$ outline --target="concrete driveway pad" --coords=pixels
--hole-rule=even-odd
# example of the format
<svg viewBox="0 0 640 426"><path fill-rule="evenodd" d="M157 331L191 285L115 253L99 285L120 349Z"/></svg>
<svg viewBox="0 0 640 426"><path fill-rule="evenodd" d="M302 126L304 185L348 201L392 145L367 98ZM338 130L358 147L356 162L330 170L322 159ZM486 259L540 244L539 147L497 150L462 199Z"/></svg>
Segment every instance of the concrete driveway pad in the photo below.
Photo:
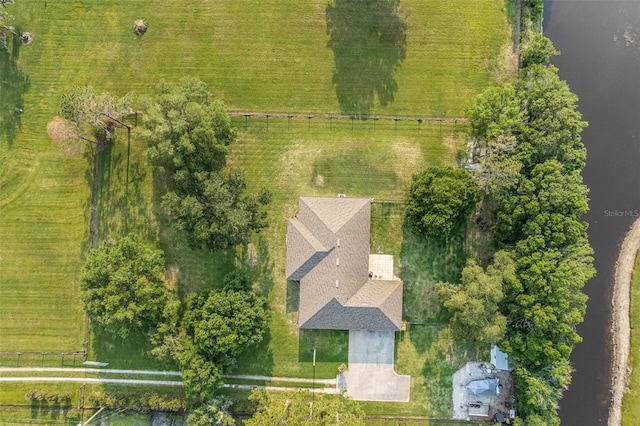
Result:
<svg viewBox="0 0 640 426"><path fill-rule="evenodd" d="M349 365L348 370L338 376L338 389L346 388L346 394L355 400L408 402L410 395L410 376L401 376L396 374L394 370L394 347L395 331L382 331L352 330L349 334Z"/></svg>

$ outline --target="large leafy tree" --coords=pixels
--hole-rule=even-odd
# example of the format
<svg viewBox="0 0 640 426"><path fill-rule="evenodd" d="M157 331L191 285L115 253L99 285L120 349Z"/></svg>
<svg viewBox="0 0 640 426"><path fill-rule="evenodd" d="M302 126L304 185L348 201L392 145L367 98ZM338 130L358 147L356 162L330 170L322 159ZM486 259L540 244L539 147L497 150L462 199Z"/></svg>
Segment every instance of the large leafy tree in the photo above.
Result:
<svg viewBox="0 0 640 426"><path fill-rule="evenodd" d="M264 207L271 200L268 191L262 190L257 193L246 193L245 175L236 169L226 173L222 171L225 165L228 148L235 138L236 130L232 127L223 102L214 99L203 82L195 78L184 78L179 85L164 82L159 84L145 120L149 145L148 156L151 163L166 170L169 180L168 188L161 201L174 219L173 224L176 229L186 231L188 243L194 247L215 250L239 244L247 243L252 232L257 232L266 226Z"/></svg>
<svg viewBox="0 0 640 426"><path fill-rule="evenodd" d="M135 237L127 236L114 243L106 243L102 246L89 252L81 273L81 296L89 317L109 334L125 338L132 333L145 333L157 327L163 320L165 311L170 298L170 293L164 282L164 259L161 251L153 248Z"/></svg>
<svg viewBox="0 0 640 426"><path fill-rule="evenodd" d="M257 193L246 193L246 185L243 173L236 170L227 174L208 172L198 172L186 179L188 183L181 180L177 185L176 191L170 191L162 198L162 203L171 213L175 220L174 225L178 228L186 231L188 240L193 247L204 247L214 250L247 242L252 232L259 231L267 226L266 213L262 208L270 202L270 193L264 189Z"/></svg>
<svg viewBox="0 0 640 426"><path fill-rule="evenodd" d="M257 409L253 416L243 423L248 426L269 426L283 424L294 426L311 425L347 425L351 426L364 425L365 414L359 404L349 398L336 395L317 394L312 401L311 394L305 391L272 393L264 390L256 389L249 395L249 400L257 404Z"/></svg>
<svg viewBox="0 0 640 426"><path fill-rule="evenodd" d="M486 272L473 260L469 260L462 272L461 282L457 284L439 283L437 287L439 296L444 300L444 306L453 313L450 324L453 335L458 340L463 341L473 346L486 346L500 342L504 335L506 327L506 317L500 312L499 305L503 297L503 287L516 285L517 280L514 260L508 252L498 251L495 256L493 264L488 267Z"/></svg>
<svg viewBox="0 0 640 426"><path fill-rule="evenodd" d="M228 359L236 356L248 347L257 344L262 340L267 323L268 315L264 298L248 291L243 292L223 290L225 291L212 291L205 295L194 295L190 297L184 319L187 332L191 338L196 352L207 358L215 361L221 365L225 365Z"/></svg>
<svg viewBox="0 0 640 426"><path fill-rule="evenodd" d="M265 299L250 291L222 290L189 296L179 330L175 333L167 333L160 345L155 350L154 355L162 357L171 356L178 362L183 373L183 382L187 396L195 401L202 402L211 396L222 384L221 374L235 362L235 357L248 348L261 342L269 318Z"/></svg>
<svg viewBox="0 0 640 426"><path fill-rule="evenodd" d="M156 87L156 93L144 119L149 146L148 153L149 158L154 165L163 166L179 180L186 179L198 172L206 172L219 171L225 164L225 157L229 146L235 138L236 131L231 125L224 103L220 100L215 100L209 92L205 83L195 77L186 77L178 84L162 82Z"/></svg>
<svg viewBox="0 0 640 426"><path fill-rule="evenodd" d="M466 170L447 167L432 167L414 175L409 190L406 212L408 223L417 233L433 239L444 239L458 232L462 229L471 213L480 199L477 186L470 174Z"/></svg>

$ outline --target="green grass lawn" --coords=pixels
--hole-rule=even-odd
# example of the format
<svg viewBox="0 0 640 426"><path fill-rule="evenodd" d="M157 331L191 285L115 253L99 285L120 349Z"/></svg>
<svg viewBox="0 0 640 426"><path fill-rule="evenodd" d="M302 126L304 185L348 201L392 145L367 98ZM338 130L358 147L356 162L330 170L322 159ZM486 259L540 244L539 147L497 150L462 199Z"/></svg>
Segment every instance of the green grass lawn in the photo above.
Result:
<svg viewBox="0 0 640 426"><path fill-rule="evenodd" d="M636 330L640 330L640 250L636 258L635 268L633 272L631 294L631 307L630 311L632 332L631 337L630 363L631 367L631 374L628 384L629 389L625 393L623 399L623 425L630 425L638 424L640 421L640 356L638 356L638 348L640 348L640 336Z"/></svg>
<svg viewBox="0 0 640 426"><path fill-rule="evenodd" d="M35 0L12 5L18 28L32 32L35 41L3 58L0 106L0 290L0 351L78 351L84 339L84 317L79 299L78 275L88 244L93 151L80 143L60 147L47 136L47 125L57 113L60 96L74 85L93 85L98 92L150 94L152 85L162 79L176 80L185 75L200 76L231 110L340 113L343 109L331 79L335 71L334 52L327 45L326 0L289 2L199 1L56 2ZM311 347L318 348L317 377L332 377L347 357L347 333L313 332L300 336L296 325L295 288L284 280L286 219L296 214L298 195L374 196L377 201L401 202L412 174L428 165L455 164L457 152L463 146L468 128L463 124L373 120L272 119L234 118L240 134L228 158L229 165L245 169L250 190L266 186L274 193L269 210L269 227L250 247L212 254L187 248L184 237L172 231L159 203L159 183L144 158L144 143L134 129L128 171L126 133L121 130L116 143L100 154L98 238L99 242L133 232L142 234L165 250L169 278L179 283L181 294L214 287L233 266L245 265L248 255L257 257L256 278L261 289L268 295L273 311L269 332L260 349L240 358L238 372L311 378ZM395 81L394 101L383 107L376 100L369 109L370 114L460 117L469 98L502 75L509 34L502 0L487 0L471 4L468 0L434 1L402 0L398 16L406 25L406 47L396 72L366 68L376 78ZM402 231L402 205L374 204L372 212L372 251L394 254L407 289L405 316L415 322L441 322L443 317L433 299L433 283L456 276L464 248L459 242L443 247L421 243ZM414 375L412 402L406 406L372 405L367 410L447 415L446 395L441 391L451 370L464 355L448 340L446 327L425 325L412 327L398 340L398 372ZM145 354L147 349L136 339L120 344L93 334L89 343L91 358L109 362L111 367L158 368ZM356 52L350 66L356 75L369 62L366 50L346 36L338 47ZM150 29L139 39L132 30L134 20L147 19ZM366 97L373 89L371 83L351 87L355 95ZM435 381L423 377L426 373L440 377Z"/></svg>

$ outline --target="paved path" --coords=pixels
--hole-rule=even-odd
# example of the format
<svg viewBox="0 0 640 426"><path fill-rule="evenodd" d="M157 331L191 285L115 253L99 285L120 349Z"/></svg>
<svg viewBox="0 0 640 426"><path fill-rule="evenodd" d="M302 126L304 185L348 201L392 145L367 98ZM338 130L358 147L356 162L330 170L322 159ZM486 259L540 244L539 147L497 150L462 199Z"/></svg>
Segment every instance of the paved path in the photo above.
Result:
<svg viewBox="0 0 640 426"><path fill-rule="evenodd" d="M277 377L253 375L222 375L223 378L243 380L288 382L293 383L315 383L320 386L314 389L294 387L272 386L241 384L224 384L223 387L227 388L251 390L257 388L278 391L296 391L300 389L305 389L316 393L337 394L336 379L317 379L282 377ZM0 367L0 373L70 373L105 374L153 375L171 377L181 377L182 373L178 371L133 370L83 368L31 367ZM170 386L183 386L182 381L154 380L128 379L91 378L83 377L43 377L39 376L23 377L0 377L0 382L67 382L135 385ZM327 388L323 386L332 386Z"/></svg>
<svg viewBox="0 0 640 426"><path fill-rule="evenodd" d="M87 383L115 384L132 385L146 385L169 386L182 386L182 381L147 380L127 379L88 378L84 377L0 377L0 382L64 382Z"/></svg>
<svg viewBox="0 0 640 426"><path fill-rule="evenodd" d="M315 379L315 382L313 379L303 378L276 377L267 376L245 375L222 375L223 378L242 379L246 380L265 381L297 382L298 383L313 383L327 385L336 385L337 381L336 379Z"/></svg>
<svg viewBox="0 0 640 426"><path fill-rule="evenodd" d="M35 367L21 367L17 368L7 367L0 367L0 374L6 372L70 372L88 373L95 374L93 373L116 374L149 375L177 376L181 376L181 372L177 371L167 371L145 370L129 370L109 369L87 368L63 368L49 367L45 368Z"/></svg>

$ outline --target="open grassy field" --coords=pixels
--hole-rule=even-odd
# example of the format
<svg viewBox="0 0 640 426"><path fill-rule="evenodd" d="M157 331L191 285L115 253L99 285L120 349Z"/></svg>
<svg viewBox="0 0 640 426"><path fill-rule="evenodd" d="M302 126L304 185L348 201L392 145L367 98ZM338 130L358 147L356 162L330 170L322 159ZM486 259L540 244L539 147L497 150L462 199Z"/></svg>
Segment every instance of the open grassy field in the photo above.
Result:
<svg viewBox="0 0 640 426"><path fill-rule="evenodd" d="M632 280L631 293L631 306L630 310L632 335L631 333L631 350L629 355L631 368L631 374L628 384L629 388L625 393L623 399L623 425L630 425L638 424L640 421L640 358L639 354L640 342L640 334L636 331L640 329L640 252L638 252Z"/></svg>
<svg viewBox="0 0 640 426"><path fill-rule="evenodd" d="M34 0L12 6L18 27L31 32L35 38L3 63L0 142L0 351L74 351L82 349L84 320L78 296L78 273L88 246L92 149L77 142L61 147L47 136L47 125L57 113L60 96L74 85L93 85L98 92L149 94L154 83L190 75L201 77L232 111L342 112L349 107L337 94L346 82L334 83L334 53L346 48L358 52L347 66L356 76L360 68L379 80L352 83L351 98L381 97L374 89L376 81L393 81L393 101L383 107L376 99L366 111L371 114L416 116L461 117L468 99L502 75L509 30L500 0L401 1L398 16L406 25L399 36L407 36L394 73L384 67L368 68L369 53L347 33L328 48L326 1L277 2L211 1L50 2ZM326 195L373 196L378 201L402 201L411 174L428 165L455 164L457 152L464 145L467 129L464 124L381 120L233 119L239 135L228 158L229 165L245 169L251 190L265 186L274 194L269 210L270 227L246 250L240 249L212 254L187 248L183 237L168 228L168 220L160 208L152 170L145 164L144 142L134 129L127 173L126 132L120 133L117 142L101 153L101 170L98 179L98 240L113 239L132 231L142 234L165 250L169 274L179 282L181 293L215 287L226 272L255 255L258 260L256 278L272 303L273 317L267 338L259 350L239 360L241 373L311 377L311 347L318 347L317 377L331 377L347 356L347 333L312 332L299 336L296 324L295 289L284 281L286 219L296 213L298 195ZM444 248L427 245L402 232L402 205L374 204L371 250L394 254L407 290L405 316L415 322L442 322L438 304L433 302L433 284L440 279L454 279L465 248L461 241ZM465 355L447 338L447 329L438 324L410 328L398 343L398 372L415 376L412 402L407 405L370 405L368 410L446 416L448 396L441 392L454 367ZM156 368L138 341L111 343L94 334L89 343L91 358L108 361L112 367ZM132 31L133 21L142 18L149 22L149 31L139 39ZM340 11L344 20L351 19L348 8Z"/></svg>

